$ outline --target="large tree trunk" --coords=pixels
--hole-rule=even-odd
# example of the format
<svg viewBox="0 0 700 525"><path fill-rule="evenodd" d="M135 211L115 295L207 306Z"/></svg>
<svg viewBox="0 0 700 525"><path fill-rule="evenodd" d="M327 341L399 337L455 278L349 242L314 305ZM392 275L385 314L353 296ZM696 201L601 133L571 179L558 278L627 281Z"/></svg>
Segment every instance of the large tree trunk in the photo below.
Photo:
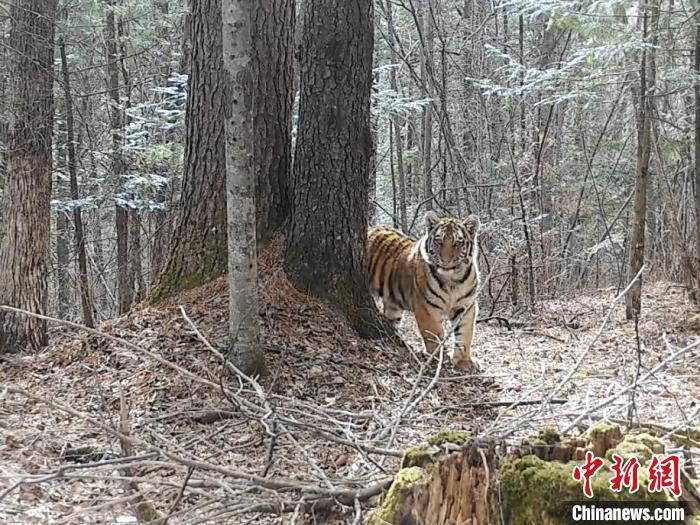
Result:
<svg viewBox="0 0 700 525"><path fill-rule="evenodd" d="M629 269L628 273L629 279L634 278L642 269L644 262L648 177L651 148L651 121L653 110L653 93L655 82L655 62L654 51L645 48L642 52L640 71L639 101L637 108L637 152L634 212L630 242ZM644 11L643 22L643 38L655 46L658 23L658 0L652 0L648 4L646 0L640 0L640 10ZM634 283L626 297L626 319L633 319L641 313L641 300L642 280L641 275ZM651 14L651 30L649 31L649 18Z"/></svg>
<svg viewBox="0 0 700 525"><path fill-rule="evenodd" d="M50 248L50 211L52 159L52 136L54 105L53 96L53 58L56 0L26 0L20 4L14 2L11 9L12 27L8 46L12 51L12 89L11 112L14 118L10 129L6 183L3 205L4 209L0 249L0 305L7 305L45 315L47 304L47 278ZM35 318L0 311L0 353L44 346L47 342L46 322Z"/></svg>
<svg viewBox="0 0 700 525"><path fill-rule="evenodd" d="M257 185L257 240L263 245L287 222L290 213L291 143L293 96L294 0L259 0L254 11L253 39L254 97L254 163Z"/></svg>
<svg viewBox="0 0 700 525"><path fill-rule="evenodd" d="M251 62L254 0L233 0L226 3L223 9L223 36L225 81L229 88L226 109L226 174L228 214L228 261L230 302L229 317L230 357L236 366L245 373L263 372L264 359L259 346L259 326L257 306L257 284L255 170L253 164L253 66Z"/></svg>
<svg viewBox="0 0 700 525"><path fill-rule="evenodd" d="M227 267L226 227L224 96L227 88L222 78L223 59L222 54L221 0L198 0L192 3L192 12L189 18L189 34L191 38L191 72L186 112L187 128L184 177L181 198L181 209L167 264L151 294L151 300L158 300L170 296L179 291L196 287L224 274Z"/></svg>
<svg viewBox="0 0 700 525"><path fill-rule="evenodd" d="M317 0L304 8L304 28L300 53L301 89L297 145L294 163L294 195L289 242L286 257L286 268L292 281L299 289L326 300L338 307L362 336L378 336L381 323L368 291L368 265L365 251L368 209L369 165L371 152L370 121L370 93L372 78L373 27L373 4L371 0Z"/></svg>
<svg viewBox="0 0 700 525"><path fill-rule="evenodd" d="M106 67L107 81L111 107L109 113L112 138L112 174L117 186L117 192L121 192L122 185L125 168L122 149L123 137L123 124L122 111L119 88L119 66L118 45L116 32L115 1L111 0L107 4L105 21ZM117 240L117 279L119 314L124 314L129 311L133 300L133 281L129 269L128 243L129 225L129 212L125 206L117 202L115 206L115 225Z"/></svg>

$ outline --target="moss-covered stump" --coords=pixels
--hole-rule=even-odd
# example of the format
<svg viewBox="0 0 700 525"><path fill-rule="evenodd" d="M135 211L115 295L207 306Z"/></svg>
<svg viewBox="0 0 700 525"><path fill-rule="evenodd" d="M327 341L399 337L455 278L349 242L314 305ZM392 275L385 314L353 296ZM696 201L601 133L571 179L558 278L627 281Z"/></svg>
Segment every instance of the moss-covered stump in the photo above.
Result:
<svg viewBox="0 0 700 525"><path fill-rule="evenodd" d="M573 479L572 474L575 462L544 461L534 456L527 456L504 462L500 473L500 481L505 521L511 525L530 525L535 523L543 525L564 525L570 522L566 502L584 500L581 483ZM631 494L625 491L618 493L610 491L610 471L600 470L592 479L592 487L594 496L590 501L668 501L667 495L660 493L649 493L645 488L646 481L642 479L642 485L637 493Z"/></svg>
<svg viewBox="0 0 700 525"><path fill-rule="evenodd" d="M640 469L640 488L632 495L627 490L613 492L610 487L612 453L627 458L635 455L643 465L655 454L664 453L665 446L651 434L631 434L624 436L617 425L599 425L591 429L586 438L562 438L554 429L544 429L498 456L495 444L470 440L466 435L442 432L429 439L426 445L407 450L400 470L379 508L368 517L367 525L446 525L469 523L476 525L503 522L513 525L563 525L569 522L569 502L585 500L581 482L573 479L574 467L582 462L586 451L593 451L597 456L606 458L605 468L600 469L592 479L593 497L590 501L669 501L666 493L649 493L644 469Z"/></svg>
<svg viewBox="0 0 700 525"><path fill-rule="evenodd" d="M497 484L494 476L498 470L493 444L487 443L462 442L457 451L450 452L451 447L444 448L440 452L439 446L448 443L456 445L455 441L439 435L430 441L430 446L407 451L403 463L404 467L399 471L390 489L378 509L369 515L366 524L373 525L399 524L404 525L437 525L461 523L469 523L473 525L486 525L496 522L497 496Z"/></svg>

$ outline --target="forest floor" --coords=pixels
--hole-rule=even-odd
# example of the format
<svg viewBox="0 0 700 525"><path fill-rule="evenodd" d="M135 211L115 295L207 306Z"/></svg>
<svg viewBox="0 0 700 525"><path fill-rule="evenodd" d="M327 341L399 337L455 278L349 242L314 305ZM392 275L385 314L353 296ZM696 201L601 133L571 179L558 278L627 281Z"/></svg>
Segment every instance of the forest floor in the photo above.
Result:
<svg viewBox="0 0 700 525"><path fill-rule="evenodd" d="M634 400L633 422L658 424L668 431L682 425L700 425L700 352L697 348L647 374L700 335L688 323L693 311L681 290L667 283L646 284L638 337L633 323L624 321L624 304L616 304L605 321L616 291L611 288L542 303L533 317L512 321L511 330L491 322L478 324L474 354L483 370L467 375L452 368L446 354L432 359L423 353L410 315L402 322L401 333L409 348L378 345L358 339L334 312L291 288L272 253L260 261L263 278L261 317L270 374L257 385L226 373L214 348L224 347L227 328L227 286L222 279L153 307L144 307L100 327L101 336L59 327L52 332L53 345L38 355L9 356L0 361L0 380L5 389L0 399L0 524L71 523L136 523L134 504L148 502L171 524L304 522L295 483L319 487L347 505L330 514L317 511L315 522L351 523L377 500L358 506L339 495L383 483L399 465L401 450L421 442L443 428L516 440L547 424L576 434L600 420L628 421L632 399L627 389L640 377Z"/></svg>

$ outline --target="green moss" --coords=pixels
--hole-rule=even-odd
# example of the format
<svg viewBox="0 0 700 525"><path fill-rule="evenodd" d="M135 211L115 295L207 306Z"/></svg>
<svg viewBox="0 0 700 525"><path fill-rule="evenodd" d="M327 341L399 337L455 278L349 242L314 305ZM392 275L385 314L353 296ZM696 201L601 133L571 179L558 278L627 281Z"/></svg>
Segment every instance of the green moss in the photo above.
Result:
<svg viewBox="0 0 700 525"><path fill-rule="evenodd" d="M425 477L425 469L415 466L414 467L404 468L397 473L388 492L381 505L369 523L394 523L394 518L400 504L407 492L416 484L422 481Z"/></svg>
<svg viewBox="0 0 700 525"><path fill-rule="evenodd" d="M604 457L608 450L622 442L623 436L621 429L618 425L603 423L601 423L590 428L588 432L588 439L590 443L590 450L592 450L597 457Z"/></svg>
<svg viewBox="0 0 700 525"><path fill-rule="evenodd" d="M542 459L548 459L548 453L552 447L543 440L538 437L532 437L524 440L523 443L527 448L525 450L523 454L524 455L534 454Z"/></svg>
<svg viewBox="0 0 700 525"><path fill-rule="evenodd" d="M221 247L215 238L211 240L211 245L209 249L203 250L197 254L197 262L195 270L187 274L183 274L184 260L183 254L179 252L169 260L156 285L149 294L147 300L148 304L154 304L172 296L181 291L188 290L204 285L227 273L227 260L225 238Z"/></svg>
<svg viewBox="0 0 700 525"><path fill-rule="evenodd" d="M572 474L575 463L545 462L534 456L526 456L506 463L502 469L500 478L504 504L506 522L512 525L558 525L568 523L568 515L566 502L583 499L581 483L574 480ZM594 497L590 501L666 501L666 496L662 493L649 494L643 487L635 495L626 492L614 493L609 488L610 471L601 469L592 479Z"/></svg>
<svg viewBox="0 0 700 525"><path fill-rule="evenodd" d="M155 507L151 502L140 502L137 506L137 512L139 521L146 523L155 521L161 517Z"/></svg>
<svg viewBox="0 0 700 525"><path fill-rule="evenodd" d="M537 434L537 438L549 445L555 445L561 441L561 437L557 430L552 427L542 427Z"/></svg>
<svg viewBox="0 0 700 525"><path fill-rule="evenodd" d="M661 454L665 452L665 447L663 443L656 437L648 433L640 433L626 436L624 441L634 443L638 443L643 445L647 447L652 452L655 454Z"/></svg>
<svg viewBox="0 0 700 525"><path fill-rule="evenodd" d="M625 440L614 448L608 450L605 457L610 462L613 454L617 454L627 459L635 456L643 463L652 458L653 451L643 444L629 440Z"/></svg>
<svg viewBox="0 0 700 525"><path fill-rule="evenodd" d="M435 446L440 446L446 443L452 443L458 445L463 445L469 441L470 437L468 433L448 430L441 430L427 440L428 444Z"/></svg>
<svg viewBox="0 0 700 525"><path fill-rule="evenodd" d="M405 450L401 465L401 469L417 466L418 467L424 467L431 463L434 455L435 449L432 450L425 447L416 447Z"/></svg>
<svg viewBox="0 0 700 525"><path fill-rule="evenodd" d="M607 435L613 433L621 432L619 425L606 423L600 423L593 426L589 429L588 434L589 438L592 438L603 435Z"/></svg>
<svg viewBox="0 0 700 525"><path fill-rule="evenodd" d="M700 426L696 426L689 429L688 434L691 438L692 439L696 440L700 440Z"/></svg>
<svg viewBox="0 0 700 525"><path fill-rule="evenodd" d="M647 433L631 434L625 436L622 442L607 450L605 455L606 459L610 460L614 452L625 458L629 458L635 456L639 458L642 463L649 461L654 454L660 454L664 452L665 448L662 442L658 438Z"/></svg>

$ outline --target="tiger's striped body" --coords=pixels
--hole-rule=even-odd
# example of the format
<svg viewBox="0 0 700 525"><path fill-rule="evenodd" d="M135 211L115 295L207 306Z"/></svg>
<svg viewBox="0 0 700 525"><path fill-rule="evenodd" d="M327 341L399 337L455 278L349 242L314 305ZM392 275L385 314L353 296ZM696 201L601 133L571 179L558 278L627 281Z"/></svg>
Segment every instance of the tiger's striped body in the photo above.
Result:
<svg viewBox="0 0 700 525"><path fill-rule="evenodd" d="M479 284L477 233L479 225L478 217L472 215L463 221L449 218L438 219L432 212L427 218L427 233L417 241L396 231L383 228L371 228L368 235L368 255L370 263L370 291L383 299L384 313L392 322L398 323L406 309L413 312L428 352L433 353L443 338L442 319L448 319L452 322L456 343L453 359L455 365L464 368L476 368L470 354L478 310L477 299Z"/></svg>

